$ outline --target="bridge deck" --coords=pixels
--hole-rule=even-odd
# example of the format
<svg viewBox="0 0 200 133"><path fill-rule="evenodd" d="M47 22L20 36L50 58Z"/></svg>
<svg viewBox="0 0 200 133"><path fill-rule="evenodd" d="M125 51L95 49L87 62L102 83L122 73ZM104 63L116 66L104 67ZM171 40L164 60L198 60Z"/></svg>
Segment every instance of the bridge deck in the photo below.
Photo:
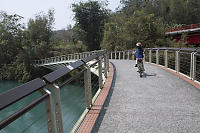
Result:
<svg viewBox="0 0 200 133"><path fill-rule="evenodd" d="M147 64L144 65L146 70L143 78L140 78L134 66L134 62L126 60L111 60L114 64L116 68L116 78L115 83L108 97L103 110L102 111L98 120L93 129L93 132L108 133L113 133L111 132L120 133L151 133L162 132L179 133L177 132L186 133L191 132L196 133L200 133L200 103L200 92L194 87L188 83L176 76L166 71L154 66Z"/></svg>

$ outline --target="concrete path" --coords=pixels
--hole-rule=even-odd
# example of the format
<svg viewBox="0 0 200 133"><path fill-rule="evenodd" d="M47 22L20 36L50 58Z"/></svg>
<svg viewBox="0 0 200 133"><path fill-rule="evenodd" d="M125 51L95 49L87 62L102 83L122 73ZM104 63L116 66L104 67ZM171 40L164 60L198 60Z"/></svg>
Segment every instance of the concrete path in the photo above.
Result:
<svg viewBox="0 0 200 133"><path fill-rule="evenodd" d="M143 78L140 78L137 72L133 61L123 60L111 60L116 68L116 79L111 90L104 107L96 124L94 129L93 127L93 132L106 133L200 133L200 91L194 87L178 77L166 71L154 66L145 63L145 68L146 70Z"/></svg>

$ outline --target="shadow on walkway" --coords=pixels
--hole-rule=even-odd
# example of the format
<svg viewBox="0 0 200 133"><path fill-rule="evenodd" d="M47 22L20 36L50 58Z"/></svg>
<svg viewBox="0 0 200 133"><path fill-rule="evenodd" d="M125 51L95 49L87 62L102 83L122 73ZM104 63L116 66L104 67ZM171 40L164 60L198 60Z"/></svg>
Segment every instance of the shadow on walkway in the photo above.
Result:
<svg viewBox="0 0 200 133"><path fill-rule="evenodd" d="M144 72L143 73L142 79L143 78L145 78L149 76L156 76L158 74L154 73L149 74Z"/></svg>
<svg viewBox="0 0 200 133"><path fill-rule="evenodd" d="M92 133L97 133L101 124L105 114L109 105L111 97L112 96L115 85L116 77L117 76L116 69L115 65L111 62L112 66L113 64L114 72L113 79L110 90L109 91L108 95L102 109L101 110L100 114L92 130Z"/></svg>

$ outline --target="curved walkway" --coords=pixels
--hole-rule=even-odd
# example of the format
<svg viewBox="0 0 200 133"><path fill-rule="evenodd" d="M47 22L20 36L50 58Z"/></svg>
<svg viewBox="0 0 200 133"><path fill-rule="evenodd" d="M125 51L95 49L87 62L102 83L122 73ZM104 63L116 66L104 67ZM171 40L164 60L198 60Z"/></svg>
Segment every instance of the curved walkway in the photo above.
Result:
<svg viewBox="0 0 200 133"><path fill-rule="evenodd" d="M93 132L106 133L190 133L200 133L200 91L188 83L176 76L164 70L149 64L145 64L145 68L146 70L143 78L140 78L134 66L134 62L126 60L111 60L116 68L116 78L115 83L111 89L110 93L97 121L94 128L93 127Z"/></svg>

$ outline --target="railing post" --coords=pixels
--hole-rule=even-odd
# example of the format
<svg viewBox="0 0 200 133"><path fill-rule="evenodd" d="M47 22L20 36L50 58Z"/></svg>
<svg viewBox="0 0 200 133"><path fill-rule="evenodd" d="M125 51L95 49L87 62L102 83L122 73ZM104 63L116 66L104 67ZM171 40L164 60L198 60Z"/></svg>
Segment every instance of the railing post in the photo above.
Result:
<svg viewBox="0 0 200 133"><path fill-rule="evenodd" d="M190 76L192 80L195 80L196 76L196 58L195 54L197 53L193 52L191 54L190 70Z"/></svg>
<svg viewBox="0 0 200 133"><path fill-rule="evenodd" d="M76 54L73 54L73 59L76 60Z"/></svg>
<svg viewBox="0 0 200 133"><path fill-rule="evenodd" d="M164 53L165 55L165 67L168 68L168 50L163 51L166 53Z"/></svg>
<svg viewBox="0 0 200 133"><path fill-rule="evenodd" d="M144 58L143 59L145 63L145 58L146 54L145 56L145 49L144 52Z"/></svg>
<svg viewBox="0 0 200 133"><path fill-rule="evenodd" d="M132 60L134 60L134 54L132 50Z"/></svg>
<svg viewBox="0 0 200 133"><path fill-rule="evenodd" d="M152 50L149 50L149 61L151 64L152 60Z"/></svg>
<svg viewBox="0 0 200 133"><path fill-rule="evenodd" d="M176 51L176 61L175 59L176 62L175 69L177 73L180 71L180 56L179 51Z"/></svg>
<svg viewBox="0 0 200 133"><path fill-rule="evenodd" d="M127 60L129 60L129 54L130 54L128 49L128 56Z"/></svg>
<svg viewBox="0 0 200 133"><path fill-rule="evenodd" d="M190 77L192 78L193 73L192 75L193 71L193 52L189 55L191 56L190 59Z"/></svg>
<svg viewBox="0 0 200 133"><path fill-rule="evenodd" d="M159 65L159 50L156 50L156 64Z"/></svg>
<svg viewBox="0 0 200 133"><path fill-rule="evenodd" d="M75 52L74 56L74 60L76 60L77 56Z"/></svg>
<svg viewBox="0 0 200 133"><path fill-rule="evenodd" d="M121 53L120 55L121 51L119 51L119 61L121 58Z"/></svg>
<svg viewBox="0 0 200 133"><path fill-rule="evenodd" d="M117 58L117 54L115 50L115 61Z"/></svg>
<svg viewBox="0 0 200 133"><path fill-rule="evenodd" d="M110 52L111 60L112 58L112 52Z"/></svg>
<svg viewBox="0 0 200 133"><path fill-rule="evenodd" d="M64 56L61 56L61 61L64 61Z"/></svg>
<svg viewBox="0 0 200 133"><path fill-rule="evenodd" d="M55 128L53 110L53 105L51 93L50 91L46 89L42 89L40 92L43 94L47 94L46 93L49 95L45 100L46 113L47 123L48 129L48 133L55 133Z"/></svg>
<svg viewBox="0 0 200 133"><path fill-rule="evenodd" d="M63 129L62 116L61 105L60 90L59 86L58 86L54 84L53 85L49 84L48 87L49 85L49 89L50 87L54 95L54 99L55 109L56 122L57 132L59 133L63 133Z"/></svg>
<svg viewBox="0 0 200 133"><path fill-rule="evenodd" d="M193 67L192 76L192 80L195 80L196 78L196 57L195 53L196 55L196 51L193 55Z"/></svg>
<svg viewBox="0 0 200 133"><path fill-rule="evenodd" d="M87 109L90 109L92 104L92 93L91 88L92 90L91 81L91 74L90 67L86 65L85 67L88 69L84 72L84 82L85 92L86 106Z"/></svg>
<svg viewBox="0 0 200 133"><path fill-rule="evenodd" d="M125 60L125 51L123 51L123 60Z"/></svg>
<svg viewBox="0 0 200 133"><path fill-rule="evenodd" d="M103 87L103 83L102 72L102 58L103 57L99 56L98 68L99 76L99 88L101 89Z"/></svg>
<svg viewBox="0 0 200 133"><path fill-rule="evenodd" d="M106 53L106 62L107 72L109 72L109 55L110 54Z"/></svg>
<svg viewBox="0 0 200 133"><path fill-rule="evenodd" d="M106 79L107 77L107 62L106 59L107 61L106 57L107 58L105 53L104 58L104 75Z"/></svg>

